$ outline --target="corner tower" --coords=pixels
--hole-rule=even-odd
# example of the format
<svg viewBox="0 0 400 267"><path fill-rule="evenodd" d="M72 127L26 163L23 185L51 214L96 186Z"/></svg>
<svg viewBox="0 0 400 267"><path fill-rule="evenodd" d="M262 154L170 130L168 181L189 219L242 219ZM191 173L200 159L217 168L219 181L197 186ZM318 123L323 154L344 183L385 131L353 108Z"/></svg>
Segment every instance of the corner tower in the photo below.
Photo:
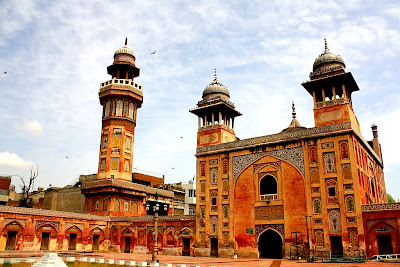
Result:
<svg viewBox="0 0 400 267"><path fill-rule="evenodd" d="M138 77L140 73L140 69L135 66L136 55L127 45L127 40L126 38L125 45L114 53L114 59L113 64L107 67L107 72L111 75L112 79L100 84L99 98L100 102L103 107L102 120L102 128L97 179L108 179L112 178L131 181L134 132L136 124L136 119L137 109L141 107L143 100L143 90L142 86L134 82L134 78Z"/></svg>
<svg viewBox="0 0 400 267"><path fill-rule="evenodd" d="M327 43L325 38L325 50L315 61L313 65L313 71L309 74L310 81L303 83L303 87L308 91L313 98L314 102L314 113L315 127L336 124L346 122L351 122L360 133L360 127L352 106L352 101L351 94L359 89L351 73L345 71L345 64L343 59L338 55L331 53L328 48Z"/></svg>
<svg viewBox="0 0 400 267"><path fill-rule="evenodd" d="M237 140L234 130L234 118L243 114L236 110L234 104L230 100L229 90L225 86L218 82L216 71L215 69L214 80L204 89L201 100L197 103L197 107L190 110L190 112L198 116L198 124L197 147L205 146L233 141Z"/></svg>

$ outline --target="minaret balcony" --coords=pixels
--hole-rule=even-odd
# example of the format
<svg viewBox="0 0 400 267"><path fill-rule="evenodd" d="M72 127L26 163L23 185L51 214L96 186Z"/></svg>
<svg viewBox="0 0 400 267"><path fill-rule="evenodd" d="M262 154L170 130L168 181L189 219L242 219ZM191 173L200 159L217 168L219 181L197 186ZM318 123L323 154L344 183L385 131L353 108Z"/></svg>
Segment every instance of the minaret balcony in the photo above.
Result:
<svg viewBox="0 0 400 267"><path fill-rule="evenodd" d="M317 102L316 105L317 108L321 108L322 107L335 105L340 104L344 104L349 102L344 98L337 98L339 99L329 100L324 103L325 102Z"/></svg>
<svg viewBox="0 0 400 267"><path fill-rule="evenodd" d="M99 92L101 93L108 90L113 89L130 91L140 96L143 96L143 87L132 80L130 79L118 79L114 78L111 80L107 81L100 84L100 90Z"/></svg>

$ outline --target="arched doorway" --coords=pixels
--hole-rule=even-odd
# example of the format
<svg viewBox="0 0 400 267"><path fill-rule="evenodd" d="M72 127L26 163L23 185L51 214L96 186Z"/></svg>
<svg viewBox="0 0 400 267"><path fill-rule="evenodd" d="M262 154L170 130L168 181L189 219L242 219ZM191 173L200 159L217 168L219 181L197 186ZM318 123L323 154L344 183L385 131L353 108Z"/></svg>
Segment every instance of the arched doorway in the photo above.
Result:
<svg viewBox="0 0 400 267"><path fill-rule="evenodd" d="M261 258L277 258L281 259L282 257L282 239L280 235L276 232L274 230L268 229L260 235L258 244L259 256Z"/></svg>

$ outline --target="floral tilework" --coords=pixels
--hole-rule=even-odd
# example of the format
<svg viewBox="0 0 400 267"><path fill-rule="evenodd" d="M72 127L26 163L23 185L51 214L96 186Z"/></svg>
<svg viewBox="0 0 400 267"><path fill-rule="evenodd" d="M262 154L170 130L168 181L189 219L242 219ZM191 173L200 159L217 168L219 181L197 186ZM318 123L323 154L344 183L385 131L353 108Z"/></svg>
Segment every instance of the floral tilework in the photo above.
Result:
<svg viewBox="0 0 400 267"><path fill-rule="evenodd" d="M268 155L274 156L285 160L291 163L299 169L303 175L305 174L304 167L304 155L302 147L294 147L296 148L291 148L255 153L238 156L234 156L232 160L233 164L233 184L235 184L236 180L241 172L250 164L263 156Z"/></svg>
<svg viewBox="0 0 400 267"><path fill-rule="evenodd" d="M345 122L337 124L311 128L300 130L293 132L284 132L276 134L246 139L230 142L197 148L197 153L209 152L210 151L230 149L234 149L252 146L257 145L267 144L271 142L283 140L304 138L308 136L312 136L318 134L330 132L341 131L348 129L352 129L352 126L350 122Z"/></svg>
<svg viewBox="0 0 400 267"><path fill-rule="evenodd" d="M218 164L218 159L211 159L209 162L210 165L214 165Z"/></svg>

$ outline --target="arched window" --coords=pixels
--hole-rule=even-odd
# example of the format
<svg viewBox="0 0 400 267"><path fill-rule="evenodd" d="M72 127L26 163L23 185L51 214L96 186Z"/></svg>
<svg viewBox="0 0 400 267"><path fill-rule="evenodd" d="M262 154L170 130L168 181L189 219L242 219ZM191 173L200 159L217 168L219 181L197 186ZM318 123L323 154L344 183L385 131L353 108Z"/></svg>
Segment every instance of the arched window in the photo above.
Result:
<svg viewBox="0 0 400 267"><path fill-rule="evenodd" d="M338 211L334 210L329 213L329 220L330 232L341 232L340 214Z"/></svg>
<svg viewBox="0 0 400 267"><path fill-rule="evenodd" d="M316 239L315 245L318 246L324 246L324 239L323 230L315 230L315 241Z"/></svg>
<svg viewBox="0 0 400 267"><path fill-rule="evenodd" d="M205 176L205 167L206 163L203 161L204 162L200 162L200 174L201 176Z"/></svg>
<svg viewBox="0 0 400 267"><path fill-rule="evenodd" d="M335 172L335 158L333 154L334 153L327 153L329 154L325 154L324 157L325 173L330 173Z"/></svg>
<svg viewBox="0 0 400 267"><path fill-rule="evenodd" d="M261 200L270 200L277 199L277 183L276 179L272 176L271 175L267 175L263 177L260 182L260 192Z"/></svg>
<svg viewBox="0 0 400 267"><path fill-rule="evenodd" d="M134 105L135 104L131 103L129 105L129 110L128 117L131 119L133 119L134 109Z"/></svg>
<svg viewBox="0 0 400 267"><path fill-rule="evenodd" d="M116 104L116 116L120 116L120 117L122 116L123 102L122 100L118 100Z"/></svg>
<svg viewBox="0 0 400 267"><path fill-rule="evenodd" d="M352 247L357 247L359 246L358 239L358 234L356 229L352 230L350 230L348 234L349 236L349 242Z"/></svg>
<svg viewBox="0 0 400 267"><path fill-rule="evenodd" d="M205 219L205 206L201 206L200 210L201 218L204 219Z"/></svg>
<svg viewBox="0 0 400 267"><path fill-rule="evenodd" d="M104 116L105 118L109 117L110 109L110 101L107 101L105 109L105 113Z"/></svg>
<svg viewBox="0 0 400 267"><path fill-rule="evenodd" d="M229 183L228 179L224 179L223 182L223 191L229 191Z"/></svg>
<svg viewBox="0 0 400 267"><path fill-rule="evenodd" d="M129 200L125 200L124 203L124 212L128 212L129 210Z"/></svg>
<svg viewBox="0 0 400 267"><path fill-rule="evenodd" d="M313 147L310 147L309 151L310 157L310 162L313 163L317 162L317 150L315 146L311 146Z"/></svg>
<svg viewBox="0 0 400 267"><path fill-rule="evenodd" d="M218 169L216 168L212 168L211 170L210 168L210 173L211 183L212 185L216 185L218 180Z"/></svg>
<svg viewBox="0 0 400 267"><path fill-rule="evenodd" d="M205 181L200 181L200 185L201 193L205 193L206 190L205 189L206 184Z"/></svg>
<svg viewBox="0 0 400 267"><path fill-rule="evenodd" d="M348 212L356 211L355 210L354 203L354 198L351 196L350 196L346 198L346 208Z"/></svg>
<svg viewBox="0 0 400 267"><path fill-rule="evenodd" d="M223 209L223 216L225 219L229 218L229 206L224 206Z"/></svg>
<svg viewBox="0 0 400 267"><path fill-rule="evenodd" d="M210 232L211 235L217 235L218 231L218 218L214 216L214 218L213 216L210 220L211 227Z"/></svg>
<svg viewBox="0 0 400 267"><path fill-rule="evenodd" d="M105 197L103 200L103 211L107 211L108 209L108 205L109 201L108 197Z"/></svg>
<svg viewBox="0 0 400 267"><path fill-rule="evenodd" d="M135 202L132 202L132 211L133 213L137 213L138 211L138 205L137 201L133 201Z"/></svg>
<svg viewBox="0 0 400 267"><path fill-rule="evenodd" d="M318 169L316 168L312 168L310 173L311 179L311 183L318 183L320 182L319 179Z"/></svg>
<svg viewBox="0 0 400 267"><path fill-rule="evenodd" d="M120 211L120 203L119 199L115 199L114 208L115 211Z"/></svg>
<svg viewBox="0 0 400 267"><path fill-rule="evenodd" d="M343 166L342 169L343 179L351 179L352 177L351 173L351 169L350 165L346 165L348 164L344 165L341 166Z"/></svg>
<svg viewBox="0 0 400 267"><path fill-rule="evenodd" d="M223 172L224 174L228 173L228 160L226 157L225 160L224 158L222 162L223 168Z"/></svg>
<svg viewBox="0 0 400 267"><path fill-rule="evenodd" d="M92 199L88 199L87 210L89 212L93 211L92 210L92 204L93 206L92 201Z"/></svg>
<svg viewBox="0 0 400 267"><path fill-rule="evenodd" d="M340 147L341 159L345 159L349 158L348 148L348 144L347 141L343 141L340 143Z"/></svg>
<svg viewBox="0 0 400 267"><path fill-rule="evenodd" d="M98 211L100 210L100 199L96 199L95 206L95 210Z"/></svg>
<svg viewBox="0 0 400 267"><path fill-rule="evenodd" d="M313 201L313 205L314 213L321 213L321 201L318 199L316 199Z"/></svg>

